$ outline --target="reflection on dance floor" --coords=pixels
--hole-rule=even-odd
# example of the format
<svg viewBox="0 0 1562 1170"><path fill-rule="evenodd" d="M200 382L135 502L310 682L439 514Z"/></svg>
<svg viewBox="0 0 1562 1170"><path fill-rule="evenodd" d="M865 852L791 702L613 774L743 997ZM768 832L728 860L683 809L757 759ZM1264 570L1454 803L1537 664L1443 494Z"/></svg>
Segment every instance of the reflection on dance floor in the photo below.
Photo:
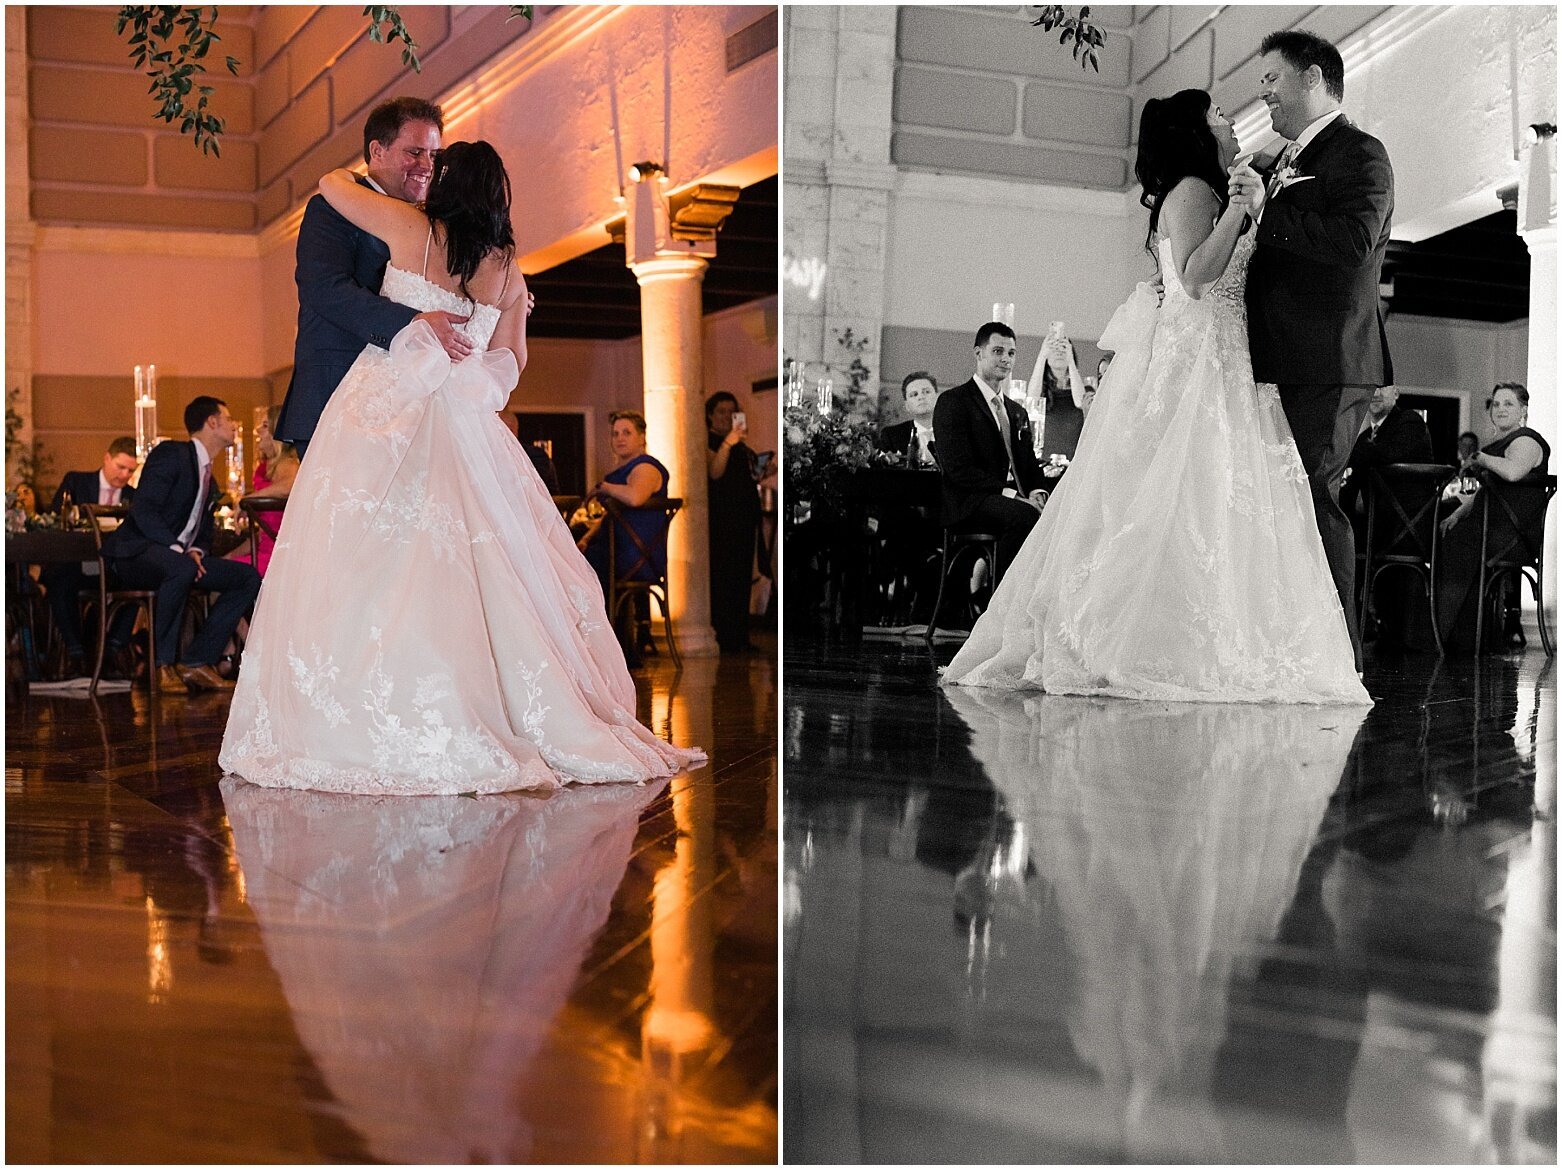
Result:
<svg viewBox="0 0 1562 1170"><path fill-rule="evenodd" d="M645 786L574 787L546 796L366 798L264 789L218 774L214 754L227 709L224 697L34 699L7 710L7 1153L9 1161L766 1162L776 1159L774 666L759 656L643 670L639 717L660 734L712 746L710 767Z"/></svg>
<svg viewBox="0 0 1562 1170"><path fill-rule="evenodd" d="M1553 1162L1555 1158L1555 685L1543 657L1471 670L1368 671L1375 709L1148 703L934 687L929 657L890 646L847 656L815 647L789 652L786 727L785 981L787 1162Z"/></svg>

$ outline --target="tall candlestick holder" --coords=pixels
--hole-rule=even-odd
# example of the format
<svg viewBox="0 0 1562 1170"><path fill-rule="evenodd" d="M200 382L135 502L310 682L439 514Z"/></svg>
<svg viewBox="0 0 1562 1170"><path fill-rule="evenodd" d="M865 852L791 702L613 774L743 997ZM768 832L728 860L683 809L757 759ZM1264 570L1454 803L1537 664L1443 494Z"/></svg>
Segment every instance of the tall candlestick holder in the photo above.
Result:
<svg viewBox="0 0 1562 1170"><path fill-rule="evenodd" d="M157 439L156 364L144 368L140 365L134 366L134 405L136 453L138 463L143 462Z"/></svg>
<svg viewBox="0 0 1562 1170"><path fill-rule="evenodd" d="M817 409L821 416L828 416L833 408L834 393L833 388L833 379L825 377L820 379L817 385L816 396Z"/></svg>
<svg viewBox="0 0 1562 1170"><path fill-rule="evenodd" d="M236 434L233 445L228 449L227 491L235 500L245 496L245 444L243 433L240 429Z"/></svg>
<svg viewBox="0 0 1562 1170"><path fill-rule="evenodd" d="M791 409L801 407L805 382L802 363L794 359L787 359L784 366L785 400L787 408Z"/></svg>

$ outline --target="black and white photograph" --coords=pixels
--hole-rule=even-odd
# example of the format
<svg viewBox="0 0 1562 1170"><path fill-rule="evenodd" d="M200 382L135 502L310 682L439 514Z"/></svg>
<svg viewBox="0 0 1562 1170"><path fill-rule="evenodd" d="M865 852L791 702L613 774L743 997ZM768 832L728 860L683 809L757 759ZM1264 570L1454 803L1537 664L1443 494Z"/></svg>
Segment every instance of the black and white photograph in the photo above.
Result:
<svg viewBox="0 0 1562 1170"><path fill-rule="evenodd" d="M784 563L783 714L783 1159L790 1164L1188 1163L1552 1163L1556 1160L1554 519L1556 412L1555 8L1542 6L796 6L783 8Z"/></svg>

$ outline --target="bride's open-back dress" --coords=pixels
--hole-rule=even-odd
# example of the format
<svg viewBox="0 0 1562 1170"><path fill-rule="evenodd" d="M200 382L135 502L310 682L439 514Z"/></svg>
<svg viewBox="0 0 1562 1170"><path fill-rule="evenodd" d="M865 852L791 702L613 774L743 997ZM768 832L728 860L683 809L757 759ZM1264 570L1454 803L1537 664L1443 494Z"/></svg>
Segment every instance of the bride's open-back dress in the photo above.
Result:
<svg viewBox="0 0 1562 1170"><path fill-rule="evenodd" d="M513 353L486 348L501 314L495 306L468 301L414 273L390 266L381 295L419 310L471 314L463 328L474 344L473 356L452 365L427 324L415 321L397 334L388 350L367 346L329 400L291 492L247 643L219 760L223 769L259 785L338 792L417 795L555 788L569 782L637 782L704 762L703 752L672 747L636 722L636 692L605 611L602 591L529 459L498 415L519 375Z"/></svg>
<svg viewBox="0 0 1562 1170"><path fill-rule="evenodd" d="M1069 468L966 642L943 674L946 683L1165 700L1369 704L1315 522L1308 482L1274 385L1255 385L1247 343L1244 286L1254 241L1251 233L1240 238L1227 269L1199 300L1179 284L1169 239L1157 244L1166 295L1158 311L1153 290L1143 284L1115 318L1103 340L1116 349Z"/></svg>

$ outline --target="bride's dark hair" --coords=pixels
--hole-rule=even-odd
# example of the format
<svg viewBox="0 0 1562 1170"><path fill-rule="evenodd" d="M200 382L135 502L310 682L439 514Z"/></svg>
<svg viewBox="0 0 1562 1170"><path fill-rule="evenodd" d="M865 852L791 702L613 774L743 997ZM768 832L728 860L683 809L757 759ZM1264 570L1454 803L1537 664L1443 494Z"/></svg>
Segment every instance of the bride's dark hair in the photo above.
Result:
<svg viewBox="0 0 1562 1170"><path fill-rule="evenodd" d="M446 265L451 275L459 278L461 294L468 295L467 281L474 276L485 257L494 249L513 249L514 239L510 221L511 188L506 169L497 151L487 141L461 142L446 145L437 155L424 208L429 219L442 225L445 232Z"/></svg>
<svg viewBox="0 0 1562 1170"><path fill-rule="evenodd" d="M1150 99L1143 105L1134 174L1143 189L1139 202L1151 212L1145 246L1151 255L1161 207L1166 195L1183 179L1191 176L1210 184L1224 209L1228 201L1226 172L1221 160L1220 147L1207 121L1211 100L1209 92L1190 88L1163 99Z"/></svg>

